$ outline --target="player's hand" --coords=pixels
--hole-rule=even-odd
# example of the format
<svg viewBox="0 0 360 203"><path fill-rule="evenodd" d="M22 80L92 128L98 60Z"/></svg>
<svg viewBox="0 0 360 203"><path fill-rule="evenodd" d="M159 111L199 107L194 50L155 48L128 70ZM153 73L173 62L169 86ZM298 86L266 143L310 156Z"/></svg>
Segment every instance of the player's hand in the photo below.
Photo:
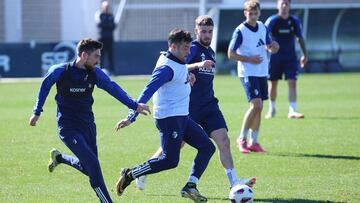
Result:
<svg viewBox="0 0 360 203"><path fill-rule="evenodd" d="M40 117L34 114L30 117L29 122L30 126L36 126L36 124L39 118Z"/></svg>
<svg viewBox="0 0 360 203"><path fill-rule="evenodd" d="M248 62L251 63L256 64L260 64L263 60L263 58L259 55L252 57L248 57Z"/></svg>
<svg viewBox="0 0 360 203"><path fill-rule="evenodd" d="M308 60L308 57L305 55L301 57L300 62L300 67L303 68L304 68Z"/></svg>
<svg viewBox="0 0 360 203"><path fill-rule="evenodd" d="M203 68L210 69L214 66L215 66L215 63L211 60L205 60L201 62L198 62L201 64L199 66Z"/></svg>
<svg viewBox="0 0 360 203"><path fill-rule="evenodd" d="M142 103L138 103L138 108L137 106L136 112L140 113L141 114L146 115L151 114L151 112L148 105Z"/></svg>
<svg viewBox="0 0 360 203"><path fill-rule="evenodd" d="M123 119L116 124L114 129L117 131L120 130L120 129L130 125L131 123L131 121L130 120L126 118L127 119Z"/></svg>
<svg viewBox="0 0 360 203"><path fill-rule="evenodd" d="M272 41L270 45L267 45L268 50L272 53L275 54L273 53L277 53L280 47L278 43L276 41Z"/></svg>
<svg viewBox="0 0 360 203"><path fill-rule="evenodd" d="M193 73L189 72L189 81L191 86L193 86L196 81L196 77Z"/></svg>

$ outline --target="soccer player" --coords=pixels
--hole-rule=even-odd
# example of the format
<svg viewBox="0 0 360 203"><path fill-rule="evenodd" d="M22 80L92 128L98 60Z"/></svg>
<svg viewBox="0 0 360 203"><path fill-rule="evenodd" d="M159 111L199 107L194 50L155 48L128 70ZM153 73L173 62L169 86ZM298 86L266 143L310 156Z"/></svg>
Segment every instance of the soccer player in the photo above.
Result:
<svg viewBox="0 0 360 203"><path fill-rule="evenodd" d="M113 46L114 42L113 33L116 27L116 25L114 21L114 16L111 11L110 6L108 1L103 1L101 4L101 11L96 12L95 15L95 22L96 22L99 33L99 41L103 43L103 46L101 58L101 68L105 68L103 64L105 61L105 56L107 56L108 61L108 65L107 70L108 70L110 75L111 75L115 74L113 56Z"/></svg>
<svg viewBox="0 0 360 203"><path fill-rule="evenodd" d="M162 156L151 159L133 168L123 168L117 183L117 193L120 197L128 185L135 179L141 176L155 173L177 167L180 157L180 151L183 140L197 150L197 154L194 160L188 181L181 191L181 195L197 202L206 202L207 198L199 193L196 187L200 178L207 167L210 159L215 151L215 147L207 135L201 127L189 117L190 83L194 83L193 79L189 81L189 75L188 70L185 64L186 58L189 54L192 38L189 32L176 28L169 32L168 42L169 50L165 53L161 53L150 80L137 100L139 102L146 103L154 93L153 104L154 115L156 126L159 130L161 147L163 151ZM131 114L130 116L118 122L115 128L118 130L134 122L137 114Z"/></svg>
<svg viewBox="0 0 360 203"><path fill-rule="evenodd" d="M290 15L290 6L291 0L277 0L278 14L273 15L268 18L265 23L266 24L273 39L277 41L281 47L278 53L272 54L270 58L269 76L269 91L270 97L269 106L269 110L265 117L265 118L269 119L274 117L276 113L276 101L278 80L282 79L282 75L284 74L288 84L288 93L289 107L288 118L293 118L295 119L304 118L303 114L297 112L297 97L296 84L299 67L295 50L295 37L300 45L303 55L300 60L300 67L304 68L308 58L304 39L302 35L302 31L300 21L296 16Z"/></svg>
<svg viewBox="0 0 360 203"><path fill-rule="evenodd" d="M203 15L196 18L194 31L197 39L193 41L190 50L190 54L187 58L187 64L188 70L195 75L196 81L192 87L190 97L189 114L192 119L201 126L208 135L214 140L218 147L219 151L219 157L229 181L230 188L237 183L252 185L256 182L256 178L244 179L238 179L234 167L230 146L230 141L228 136L226 123L218 104L218 100L214 95L213 82L215 74L215 53L210 46L212 40L214 23L211 17L206 15ZM136 180L137 186L140 190L144 189L146 177L142 176ZM162 153L161 146L156 153L151 157L154 158L161 156Z"/></svg>
<svg viewBox="0 0 360 203"><path fill-rule="evenodd" d="M104 90L114 97L129 108L135 110L140 113L146 114L146 111L150 113L148 106L134 101L114 82L109 79L109 78L100 68L96 67L100 62L102 43L91 39L83 39L77 45L77 52L78 56L75 62L58 64L51 67L41 84L33 114L30 118L29 123L31 126L35 126L40 116L44 104L52 86L56 83L57 91L55 98L57 105L57 119L59 136L61 140L75 155L76 157L61 153L56 149L50 150L50 161L47 169L52 173L59 164L64 163L78 170L89 177L90 184L101 202L112 202L104 181L99 162L96 139L96 127L94 121L94 116L92 110L92 105L94 101L92 95L95 85Z"/></svg>
<svg viewBox="0 0 360 203"><path fill-rule="evenodd" d="M271 40L269 33L266 27L262 22L258 21L260 14L260 3L255 0L249 0L244 2L244 14L246 18L246 21L242 23L234 30L233 35L228 48L228 58L238 61L237 70L238 68L238 76L240 79L248 99L250 106L244 116L241 132L237 140L237 144L240 151L245 154L251 151L256 152L263 152L265 151L258 142L258 135L260 126L262 107L263 109L263 100L268 99L267 79L268 71L268 66L267 51L274 53L278 51L279 47L278 43ZM247 142L247 135L250 129L251 140L248 146Z"/></svg>

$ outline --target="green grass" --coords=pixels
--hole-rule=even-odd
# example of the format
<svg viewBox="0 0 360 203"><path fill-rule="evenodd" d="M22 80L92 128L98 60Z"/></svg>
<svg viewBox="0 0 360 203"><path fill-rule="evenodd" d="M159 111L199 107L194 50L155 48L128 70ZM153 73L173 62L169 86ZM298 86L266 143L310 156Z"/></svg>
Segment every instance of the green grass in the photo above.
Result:
<svg viewBox="0 0 360 203"><path fill-rule="evenodd" d="M227 76L217 76L214 84L216 94L220 101L220 105L228 124L233 156L238 176L256 176L258 181L254 188L255 192L255 202L313 202L317 203L330 202L360 202L360 74L314 75L302 75L299 81L299 111L306 115L305 120L290 120L286 118L288 107L286 82L281 82L279 87L278 110L276 119L262 121L260 141L269 152L265 154L241 155L235 145L235 140L240 130L243 115L248 106L238 78ZM28 123L40 83L27 83L0 83L0 195L0 202L99 202L90 186L86 177L68 166L60 165L51 175L47 170L48 152L53 146L64 152L70 153L57 136L55 113L57 108L54 101L55 87L51 91L38 124L34 129ZM120 201L112 190L118 177L119 169L126 166L132 167L146 160L159 147L159 138L151 117L142 117L134 124L116 133L113 130L115 123L127 115L127 109L102 90L96 89L94 108L97 126L99 155L105 180L113 200ZM186 146L182 151L180 163L176 169L159 173L148 177L146 191L137 191L132 184L122 198L122 202L190 202L180 197L179 191L186 181L196 151ZM200 191L209 197L209 202L228 202L227 197L229 190L226 177L217 156L215 154L199 184ZM132 97L137 97L147 80L118 79L117 81ZM268 110L266 102L264 111Z"/></svg>

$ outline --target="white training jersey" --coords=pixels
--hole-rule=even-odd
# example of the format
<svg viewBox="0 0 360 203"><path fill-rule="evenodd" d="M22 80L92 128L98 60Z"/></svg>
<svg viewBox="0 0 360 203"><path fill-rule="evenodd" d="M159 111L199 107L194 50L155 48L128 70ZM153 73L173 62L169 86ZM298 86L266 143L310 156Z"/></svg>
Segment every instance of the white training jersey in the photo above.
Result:
<svg viewBox="0 0 360 203"><path fill-rule="evenodd" d="M169 67L173 70L173 76L172 80L166 83L162 86L154 93L153 98L153 110L155 119L161 119L174 116L185 116L189 114L189 97L191 89L189 80L188 79L188 70L185 65L176 62L166 57L165 55L161 54L157 62L155 69L165 65Z"/></svg>
<svg viewBox="0 0 360 203"><path fill-rule="evenodd" d="M267 30L265 26L262 22L258 21L257 20L258 28L257 32L253 32L242 23L236 29L240 29L242 36L242 43L236 51L237 54L244 56L253 56L260 55L263 60L261 64L255 64L247 62L238 61L237 67L238 73L238 77L245 77L252 76L261 77L268 76L268 62L269 64L268 56L266 48L266 36Z"/></svg>

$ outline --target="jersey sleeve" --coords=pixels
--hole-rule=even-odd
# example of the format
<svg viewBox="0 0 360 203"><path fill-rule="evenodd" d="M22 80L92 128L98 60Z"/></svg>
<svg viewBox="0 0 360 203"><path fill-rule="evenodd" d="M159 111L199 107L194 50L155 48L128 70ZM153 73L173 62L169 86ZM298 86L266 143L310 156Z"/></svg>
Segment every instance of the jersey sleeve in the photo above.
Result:
<svg viewBox="0 0 360 203"><path fill-rule="evenodd" d="M296 32L295 35L299 38L303 38L302 32L302 28L301 23L299 19L300 18L298 18L294 16L293 17L295 23L296 29L295 28Z"/></svg>
<svg viewBox="0 0 360 203"><path fill-rule="evenodd" d="M161 66L163 67L156 68L152 74L152 76L150 80L140 95L137 100L140 103L147 103L155 92L163 85L168 82L172 80L173 76L173 71L170 67L166 66ZM130 110L129 114L127 118L132 122L134 122L135 121L138 114L137 112L133 111Z"/></svg>
<svg viewBox="0 0 360 203"><path fill-rule="evenodd" d="M273 28L275 21L275 19L276 15L272 15L274 16L271 16L268 18L267 19L264 24L265 24L265 25L270 33L272 33Z"/></svg>
<svg viewBox="0 0 360 203"><path fill-rule="evenodd" d="M35 104L33 113L38 116L40 116L40 115L43 110L43 106L50 91L52 86L59 80L62 74L65 70L65 67L53 66L52 65L48 71L43 80L40 87L36 101L36 104Z"/></svg>
<svg viewBox="0 0 360 203"><path fill-rule="evenodd" d="M131 109L136 110L138 105L120 86L109 78L100 68L96 68L96 85L100 88L106 91L115 98L126 106Z"/></svg>
<svg viewBox="0 0 360 203"><path fill-rule="evenodd" d="M198 53L197 49L199 49L195 46L192 46L190 49L190 53L187 57L186 62L186 64L190 64L196 62L196 54Z"/></svg>
<svg viewBox="0 0 360 203"><path fill-rule="evenodd" d="M271 36L269 30L266 25L264 25L266 30L266 43L267 45L271 44L272 41Z"/></svg>
<svg viewBox="0 0 360 203"><path fill-rule="evenodd" d="M236 28L234 31L230 42L229 45L228 49L233 50L231 51L235 51L241 46L242 42L243 39L242 34L240 30Z"/></svg>

